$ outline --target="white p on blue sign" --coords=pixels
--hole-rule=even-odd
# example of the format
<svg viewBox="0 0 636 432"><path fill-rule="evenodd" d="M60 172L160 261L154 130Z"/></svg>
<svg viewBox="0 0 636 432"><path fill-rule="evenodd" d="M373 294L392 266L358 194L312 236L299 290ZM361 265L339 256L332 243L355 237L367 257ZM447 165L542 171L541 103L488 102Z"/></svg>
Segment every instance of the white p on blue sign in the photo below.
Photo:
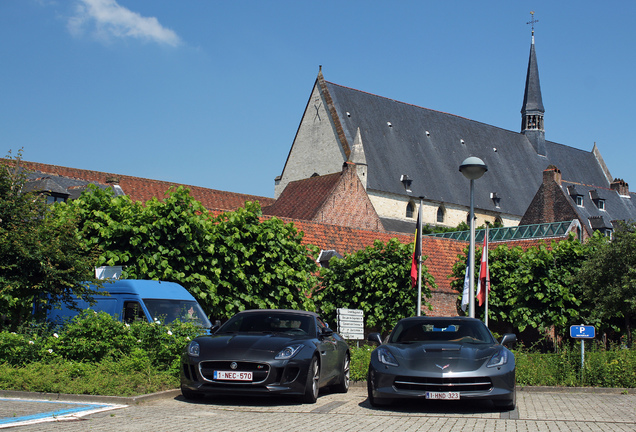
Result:
<svg viewBox="0 0 636 432"><path fill-rule="evenodd" d="M591 339L595 338L595 330L594 326L584 325L575 325L570 327L570 338L587 339Z"/></svg>

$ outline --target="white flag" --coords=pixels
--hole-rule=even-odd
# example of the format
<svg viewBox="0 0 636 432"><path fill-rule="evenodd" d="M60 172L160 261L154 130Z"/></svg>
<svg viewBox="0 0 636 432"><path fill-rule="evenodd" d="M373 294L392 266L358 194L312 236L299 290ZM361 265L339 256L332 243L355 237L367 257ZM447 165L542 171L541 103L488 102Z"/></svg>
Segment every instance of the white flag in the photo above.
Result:
<svg viewBox="0 0 636 432"><path fill-rule="evenodd" d="M467 263L465 276L463 288L463 292L461 306L462 311L466 312L466 308L469 303L469 292L470 278L469 280L470 274L469 276L470 271L468 263Z"/></svg>

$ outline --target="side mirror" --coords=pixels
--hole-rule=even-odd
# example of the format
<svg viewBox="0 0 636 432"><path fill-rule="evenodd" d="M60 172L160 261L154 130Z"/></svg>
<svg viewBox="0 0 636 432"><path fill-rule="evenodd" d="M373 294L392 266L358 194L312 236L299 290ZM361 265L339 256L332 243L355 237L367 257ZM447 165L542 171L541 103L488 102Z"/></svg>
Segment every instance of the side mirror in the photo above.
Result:
<svg viewBox="0 0 636 432"><path fill-rule="evenodd" d="M379 345L383 344L382 343L382 339L380 333L370 333L367 338L368 343L369 342L376 343Z"/></svg>
<svg viewBox="0 0 636 432"><path fill-rule="evenodd" d="M334 332L332 329L328 328L323 328L321 332L321 336L326 336L324 337L332 336Z"/></svg>
<svg viewBox="0 0 636 432"><path fill-rule="evenodd" d="M508 334L504 334L500 343L502 345L510 348L515 342L516 344L517 339L516 335L511 333L506 333Z"/></svg>

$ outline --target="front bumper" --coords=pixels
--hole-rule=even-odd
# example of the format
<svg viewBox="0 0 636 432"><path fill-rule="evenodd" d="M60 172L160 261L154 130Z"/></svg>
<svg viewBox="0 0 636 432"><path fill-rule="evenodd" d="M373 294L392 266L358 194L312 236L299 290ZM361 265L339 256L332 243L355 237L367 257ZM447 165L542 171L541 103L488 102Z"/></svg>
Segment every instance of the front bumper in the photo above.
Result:
<svg viewBox="0 0 636 432"><path fill-rule="evenodd" d="M247 382L214 380L214 370L232 370L229 365L234 362L230 360L215 361L211 360L192 359L189 355L183 355L181 363L181 386L193 392L212 395L242 395L246 394L259 395L275 394L288 395L303 395L305 391L306 381L309 368L309 362L302 359L259 361L235 361L238 371L251 371L253 375L253 381Z"/></svg>
<svg viewBox="0 0 636 432"><path fill-rule="evenodd" d="M384 365L377 366L372 364L369 369L369 390L375 399L407 399L426 398L426 392L458 392L461 399L482 399L511 401L515 399L515 367L501 368L488 368L484 367L472 372L448 373L436 373L411 371Z"/></svg>

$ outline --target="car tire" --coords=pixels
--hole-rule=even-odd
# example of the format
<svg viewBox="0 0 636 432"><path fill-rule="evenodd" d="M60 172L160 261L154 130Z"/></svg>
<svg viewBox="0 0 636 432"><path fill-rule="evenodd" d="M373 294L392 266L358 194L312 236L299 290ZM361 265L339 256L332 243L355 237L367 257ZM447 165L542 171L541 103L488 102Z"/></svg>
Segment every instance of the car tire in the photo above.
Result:
<svg viewBox="0 0 636 432"><path fill-rule="evenodd" d="M181 388L181 392L183 396L186 400L192 400L190 401L198 400L202 399L204 394L194 391L182 386Z"/></svg>
<svg viewBox="0 0 636 432"><path fill-rule="evenodd" d="M372 382L370 375L367 378L367 384L368 398L369 402L372 407L383 407L387 406L391 404L391 399L373 397L373 393Z"/></svg>
<svg viewBox="0 0 636 432"><path fill-rule="evenodd" d="M350 386L350 356L348 352L346 352L344 357L340 373L339 380L338 384L332 386L333 391L340 393L347 393Z"/></svg>
<svg viewBox="0 0 636 432"><path fill-rule="evenodd" d="M320 366L317 357L313 357L310 364L307 374L305 390L302 400L305 403L312 404L316 403L319 391L320 370Z"/></svg>

